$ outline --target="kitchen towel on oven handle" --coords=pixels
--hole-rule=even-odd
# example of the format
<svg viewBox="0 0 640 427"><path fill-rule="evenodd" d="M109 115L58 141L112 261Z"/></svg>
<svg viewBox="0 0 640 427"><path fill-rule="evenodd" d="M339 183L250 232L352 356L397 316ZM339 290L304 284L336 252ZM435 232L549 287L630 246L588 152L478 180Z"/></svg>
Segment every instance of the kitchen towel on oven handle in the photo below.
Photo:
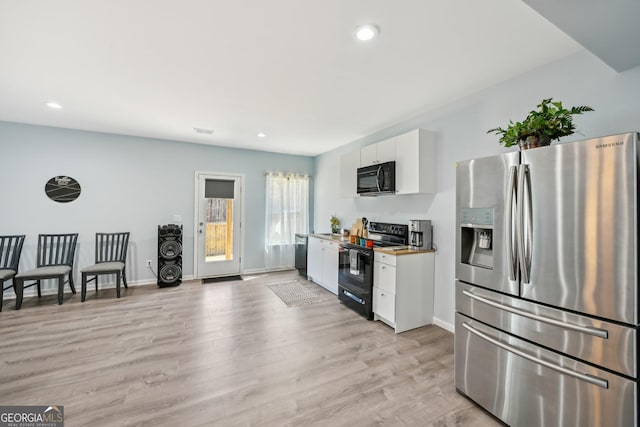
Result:
<svg viewBox="0 0 640 427"><path fill-rule="evenodd" d="M360 274L359 263L359 251L356 249L350 249L349 251L350 273L351 274L355 275L359 275Z"/></svg>

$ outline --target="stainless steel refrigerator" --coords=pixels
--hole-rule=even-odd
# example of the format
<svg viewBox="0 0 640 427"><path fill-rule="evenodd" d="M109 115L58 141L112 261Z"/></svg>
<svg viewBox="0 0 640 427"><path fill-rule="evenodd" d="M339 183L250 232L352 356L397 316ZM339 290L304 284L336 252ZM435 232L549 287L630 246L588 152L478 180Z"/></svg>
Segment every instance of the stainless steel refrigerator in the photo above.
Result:
<svg viewBox="0 0 640 427"><path fill-rule="evenodd" d="M460 162L457 166L455 365L456 389L510 426L638 426L638 182L638 133L628 133Z"/></svg>

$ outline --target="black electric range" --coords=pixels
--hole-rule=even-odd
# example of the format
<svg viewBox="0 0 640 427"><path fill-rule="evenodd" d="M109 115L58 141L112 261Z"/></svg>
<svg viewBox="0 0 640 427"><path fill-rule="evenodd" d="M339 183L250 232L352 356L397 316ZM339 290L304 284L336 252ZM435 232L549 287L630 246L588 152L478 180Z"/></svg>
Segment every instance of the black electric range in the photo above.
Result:
<svg viewBox="0 0 640 427"><path fill-rule="evenodd" d="M338 297L341 302L366 318L372 321L373 317L372 303L373 297L374 252L373 248L349 243L341 243L339 246ZM369 222L369 239L373 240L375 247L381 247L402 246L407 244L408 234L408 225L376 222Z"/></svg>

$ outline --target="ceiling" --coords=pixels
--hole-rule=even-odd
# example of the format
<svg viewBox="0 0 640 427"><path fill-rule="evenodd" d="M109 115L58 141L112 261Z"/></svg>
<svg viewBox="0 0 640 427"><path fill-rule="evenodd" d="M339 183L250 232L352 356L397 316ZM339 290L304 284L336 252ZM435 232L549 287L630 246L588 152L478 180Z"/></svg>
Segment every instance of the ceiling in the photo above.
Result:
<svg viewBox="0 0 640 427"><path fill-rule="evenodd" d="M0 0L0 120L313 156L371 134L423 111L427 111L584 48L521 1L505 0L330 0L316 1L290 0L135 0L62 0L53 2ZM380 38L368 43L358 42L352 34L356 26L372 22L380 27ZM46 108L46 101L56 101L64 107L58 111ZM194 127L214 130L212 135L194 133ZM268 135L258 139L258 131Z"/></svg>
<svg viewBox="0 0 640 427"><path fill-rule="evenodd" d="M621 72L640 65L640 50L637 45L640 40L640 2L636 0L561 0L523 0L530 6L555 25L569 35L615 70Z"/></svg>

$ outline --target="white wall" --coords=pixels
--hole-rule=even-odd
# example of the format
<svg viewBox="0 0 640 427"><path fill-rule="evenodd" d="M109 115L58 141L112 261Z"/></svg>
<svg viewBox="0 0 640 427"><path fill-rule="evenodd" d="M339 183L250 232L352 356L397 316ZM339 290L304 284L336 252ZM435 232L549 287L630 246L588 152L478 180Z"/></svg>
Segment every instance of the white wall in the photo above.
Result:
<svg viewBox="0 0 640 427"><path fill-rule="evenodd" d="M584 135L574 135L562 141L570 141L640 129L640 67L618 74L592 55L585 51L532 71L431 112L420 115L316 158L315 230L319 232L329 231L329 216L335 213L344 225L349 226L356 217L365 216L371 220L404 223L410 219L431 219L434 227L434 243L438 249L436 256L435 316L440 324L451 327L454 321L454 277L455 223L455 161L486 156L509 151L498 144L498 136L486 134L486 130L498 126L505 126L509 119L520 120L544 98L553 97L568 106L587 104L596 110L576 118L577 127ZM438 138L438 193L433 195L389 196L374 198L340 199L338 193L339 177L337 172L340 154L419 127L437 132Z"/></svg>
<svg viewBox="0 0 640 427"><path fill-rule="evenodd" d="M77 269L93 263L95 232L131 231L127 278L134 282L149 282L156 279L145 266L146 259L152 259L155 268L157 260L157 225L171 223L175 214L181 215L184 228L183 276L193 275L194 197L194 171L208 171L244 174L245 228L243 268L248 271L265 269L264 246L265 170L313 174L314 158L118 135L0 122L0 234L27 234L20 266L22 270L35 267L35 253L38 233L79 232ZM64 204L53 202L45 195L44 186L49 179L58 175L68 175L78 180L83 191L76 201Z"/></svg>

